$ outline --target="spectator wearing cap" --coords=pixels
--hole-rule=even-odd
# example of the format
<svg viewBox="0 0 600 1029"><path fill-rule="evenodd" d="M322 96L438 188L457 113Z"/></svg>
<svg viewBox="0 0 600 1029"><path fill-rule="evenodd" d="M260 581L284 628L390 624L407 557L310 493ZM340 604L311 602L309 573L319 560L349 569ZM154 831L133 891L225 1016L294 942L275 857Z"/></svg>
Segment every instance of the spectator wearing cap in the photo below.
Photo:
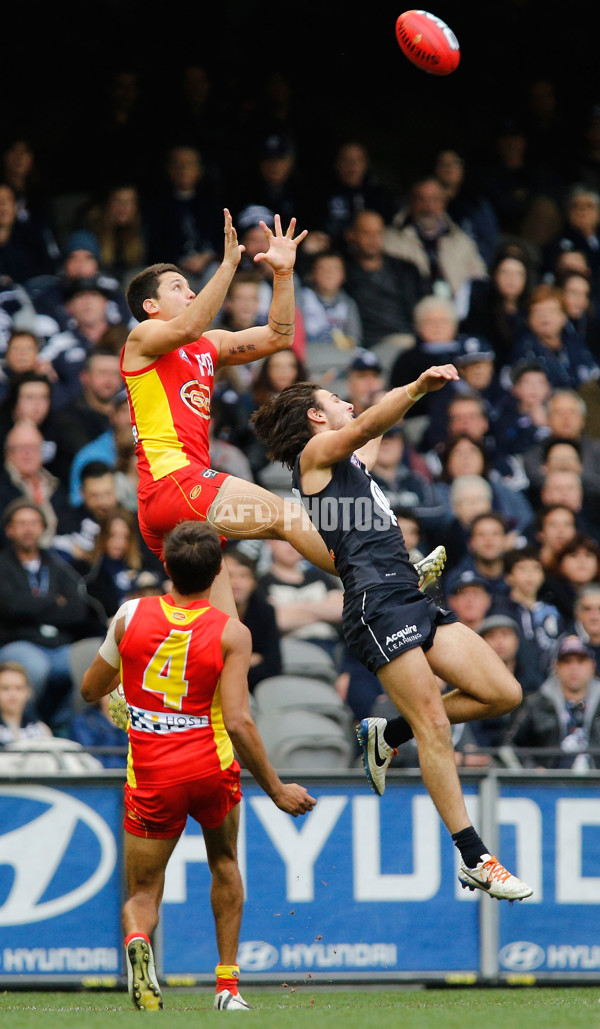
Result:
<svg viewBox="0 0 600 1029"><path fill-rule="evenodd" d="M518 625L515 620L504 614L488 614L479 627L478 633L498 655L508 669L521 685L525 695L534 693L540 684L533 676L527 661L527 654L523 652L522 643ZM476 743L480 748L497 748L501 746L514 717L514 712L502 716L473 721L469 724Z"/></svg>
<svg viewBox="0 0 600 1029"><path fill-rule="evenodd" d="M383 247L385 224L382 216L375 210L366 209L355 213L346 231L346 290L355 301L359 309L363 330L363 346L368 349L375 347L388 349L394 354L413 344L415 339L413 317L414 305L425 295L425 287L417 269L411 262L386 255Z"/></svg>
<svg viewBox="0 0 600 1029"><path fill-rule="evenodd" d="M569 769L580 771L600 767L600 680L596 675L594 652L577 635L569 635L562 638L557 649L553 670L538 691L527 697L516 713L503 742L515 750L516 756L525 767ZM555 753L534 753L537 748L553 749ZM589 752L590 748L596 750L595 754Z"/></svg>
<svg viewBox="0 0 600 1029"><path fill-rule="evenodd" d="M486 340L479 337L458 335L459 349L453 361L461 378L448 384L448 388L431 394L428 406L429 423L421 441L424 448L430 448L447 439L447 413L449 404L454 397L465 394L479 396L485 404L490 424L495 436L495 426L498 408L505 396L505 392L495 371L495 358L494 351Z"/></svg>
<svg viewBox="0 0 600 1029"><path fill-rule="evenodd" d="M472 571L464 571L455 578L447 597L447 604L455 613L461 622L477 632L488 612L492 601L492 595L485 580Z"/></svg>
<svg viewBox="0 0 600 1029"><path fill-rule="evenodd" d="M70 329L70 316L65 304L72 283L81 280L95 280L108 298L107 317L110 325L132 326L134 322L129 311L124 294L117 279L107 273L100 263L100 244L95 234L85 229L77 229L69 235L61 248L62 266L56 274L43 277L30 284L29 289L38 317L36 321L36 331L44 342L57 333Z"/></svg>
<svg viewBox="0 0 600 1029"><path fill-rule="evenodd" d="M266 261L261 261L257 264L254 259L257 254L265 251L268 245L265 233L261 226L261 222L273 230L275 212L262 205L250 204L245 207L233 218L239 241L245 248L238 267L238 272L252 272L259 284L258 306L256 316L256 324L263 325L267 323L272 294L272 270ZM292 348L303 361L306 354L306 335L301 303L302 283L298 270L294 270L296 304L295 311L295 331ZM207 278L219 265L215 262L207 269ZM281 222L285 232L287 224Z"/></svg>
<svg viewBox="0 0 600 1029"><path fill-rule="evenodd" d="M295 143L289 134L278 132L271 132L259 139L258 143L255 147L253 168L249 175L238 177L232 188L238 188L238 195L234 199L233 210L240 210L250 205L262 206L280 215L283 223L286 227L294 216L301 227L306 225L306 216L304 194L305 188L302 175L298 167ZM241 227L235 222L238 233ZM299 249L298 259L301 253Z"/></svg>
<svg viewBox="0 0 600 1029"><path fill-rule="evenodd" d="M557 640L567 630L567 624L556 606L540 598L546 575L537 546L529 545L508 551L504 557L504 574L510 590L508 596L497 598L492 605L491 613L507 615L518 625L521 642L520 652L529 674L529 679L535 683L535 688L539 687L549 671Z"/></svg>
<svg viewBox="0 0 600 1029"><path fill-rule="evenodd" d="M69 318L69 328L50 337L39 356L42 361L48 362L57 378L53 392L53 404L55 411L63 408L81 392L80 372L93 348L102 344L103 339L111 327L108 315L109 295L98 277L88 279L77 279L69 283L65 290L65 309Z"/></svg>
<svg viewBox="0 0 600 1029"><path fill-rule="evenodd" d="M495 438L500 449L511 454L524 454L540 444L553 432L548 423L548 403L553 391L546 371L539 362L524 360L514 365L505 378L508 388L504 392L496 408L493 426Z"/></svg>
<svg viewBox="0 0 600 1029"><path fill-rule="evenodd" d="M164 164L164 175L156 188L143 199L143 217L147 241L147 256L150 263L172 263L180 267L194 290L198 291L209 277L208 268L222 247L222 207L218 189L207 174L201 152L196 146L178 142L168 148Z"/></svg>
<svg viewBox="0 0 600 1029"><path fill-rule="evenodd" d="M382 365L376 354L363 348L359 348L346 367L342 384L340 389L345 399L353 405L355 416L359 415L378 401L385 390L385 379Z"/></svg>
<svg viewBox="0 0 600 1029"><path fill-rule="evenodd" d="M127 600L150 596L161 596L166 592L169 586L169 582L157 572L147 569L143 569L130 582L126 598Z"/></svg>

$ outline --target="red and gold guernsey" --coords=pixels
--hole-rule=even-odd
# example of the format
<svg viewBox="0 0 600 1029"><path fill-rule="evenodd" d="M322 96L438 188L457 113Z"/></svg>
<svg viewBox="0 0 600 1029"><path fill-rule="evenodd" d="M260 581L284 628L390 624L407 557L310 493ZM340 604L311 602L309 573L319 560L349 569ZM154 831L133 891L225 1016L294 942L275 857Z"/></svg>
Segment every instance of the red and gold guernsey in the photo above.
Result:
<svg viewBox="0 0 600 1029"><path fill-rule="evenodd" d="M127 783L132 787L162 786L197 779L228 768L234 760L234 751L223 722L219 683L223 665L221 638L228 616L205 601L194 601L184 607L176 606L171 595L129 601L125 632L119 646L121 661L121 677L130 713Z"/></svg>
<svg viewBox="0 0 600 1029"><path fill-rule="evenodd" d="M138 466L140 491L146 485L195 462L210 469L209 444L209 427L215 368L218 357L217 347L204 336L198 340L162 355L142 369L131 372L124 371L121 357L121 371L127 390Z"/></svg>

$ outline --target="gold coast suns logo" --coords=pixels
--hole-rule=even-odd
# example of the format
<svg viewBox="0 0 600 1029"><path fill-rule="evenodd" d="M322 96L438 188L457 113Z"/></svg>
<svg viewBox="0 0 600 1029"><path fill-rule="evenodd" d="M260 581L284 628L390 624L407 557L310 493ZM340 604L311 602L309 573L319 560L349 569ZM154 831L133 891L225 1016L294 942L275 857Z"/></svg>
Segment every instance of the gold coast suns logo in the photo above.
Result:
<svg viewBox="0 0 600 1029"><path fill-rule="evenodd" d="M195 378L182 385L180 389L180 394L181 398L188 408L203 418L210 419L210 391L208 386L201 384Z"/></svg>

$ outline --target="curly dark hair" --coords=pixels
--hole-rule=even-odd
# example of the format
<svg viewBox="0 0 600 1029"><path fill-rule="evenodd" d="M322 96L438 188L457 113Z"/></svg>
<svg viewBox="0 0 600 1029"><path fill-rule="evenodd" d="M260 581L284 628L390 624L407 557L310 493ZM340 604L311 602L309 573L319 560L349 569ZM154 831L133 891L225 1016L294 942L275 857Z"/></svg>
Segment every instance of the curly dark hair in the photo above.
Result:
<svg viewBox="0 0 600 1029"><path fill-rule="evenodd" d="M251 421L257 436L266 443L268 459L282 462L292 470L297 456L303 449L313 435L307 416L308 410L313 407L320 408L316 395L321 386L312 382L300 382L287 387L264 404L252 416Z"/></svg>

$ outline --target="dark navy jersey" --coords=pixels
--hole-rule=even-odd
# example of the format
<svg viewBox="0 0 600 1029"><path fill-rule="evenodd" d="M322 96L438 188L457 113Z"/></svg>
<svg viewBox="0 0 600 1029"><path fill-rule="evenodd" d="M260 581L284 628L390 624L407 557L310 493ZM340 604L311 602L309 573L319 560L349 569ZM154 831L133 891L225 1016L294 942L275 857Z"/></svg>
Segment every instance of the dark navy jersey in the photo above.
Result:
<svg viewBox="0 0 600 1029"><path fill-rule="evenodd" d="M384 586L418 586L418 575L410 561L407 549L395 516L383 492L355 454L333 466L331 481L317 494L304 494L301 483L299 466L300 456L296 460L292 476L293 493L300 499L327 546L348 597L368 589Z"/></svg>

